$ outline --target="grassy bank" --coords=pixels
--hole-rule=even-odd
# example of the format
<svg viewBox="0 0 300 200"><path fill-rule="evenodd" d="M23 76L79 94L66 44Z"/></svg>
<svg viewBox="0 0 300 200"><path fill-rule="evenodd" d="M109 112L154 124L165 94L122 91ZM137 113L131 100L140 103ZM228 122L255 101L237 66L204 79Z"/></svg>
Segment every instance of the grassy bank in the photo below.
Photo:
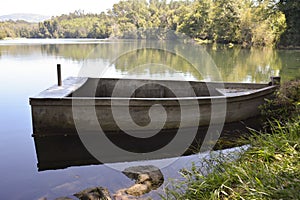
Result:
<svg viewBox="0 0 300 200"><path fill-rule="evenodd" d="M212 173L204 176L197 167L193 167L189 172L183 174L185 179L182 183L177 183L166 189L164 197L166 199L222 199L300 199L300 119L299 112L300 93L299 94L300 87L296 84L297 94L299 96L291 101L288 95L284 94L282 87L273 103L282 103L282 96L294 106L293 115L287 116L289 120L283 121L279 121L273 118L269 119L269 124L267 132L261 133L254 133L248 140L251 147L236 161L229 161L212 167ZM287 87L291 87L288 83ZM277 98L281 98L279 102Z"/></svg>

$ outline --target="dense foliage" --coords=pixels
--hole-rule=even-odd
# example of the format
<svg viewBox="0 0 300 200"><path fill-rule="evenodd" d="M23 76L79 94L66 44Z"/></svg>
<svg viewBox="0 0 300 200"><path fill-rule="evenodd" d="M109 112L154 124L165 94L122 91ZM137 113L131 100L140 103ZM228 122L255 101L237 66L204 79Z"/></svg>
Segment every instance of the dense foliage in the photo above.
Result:
<svg viewBox="0 0 300 200"><path fill-rule="evenodd" d="M6 37L10 37L14 38L19 37L31 37L33 32L35 31L36 25L25 21L6 21L4 22L0 22L0 39L2 39Z"/></svg>
<svg viewBox="0 0 300 200"><path fill-rule="evenodd" d="M281 45L286 46L300 46L300 1L298 0L280 0L279 7L285 15L286 19L287 27L286 31L282 34L280 42Z"/></svg>
<svg viewBox="0 0 300 200"><path fill-rule="evenodd" d="M15 22L9 21L0 23L0 39L6 37L55 38L105 38L112 37L135 38L141 38L146 37L142 30L150 28L156 28L167 29L183 33L193 38L206 41L213 41L221 43L236 43L245 46L254 46L277 45L290 45L292 44L299 45L299 0L294 0L290 1L284 0L277 1L273 0L243 0L239 1L229 0L198 0L172 1L168 2L165 0L122 0L118 3L113 5L113 8L99 14L86 14L82 11L76 11L67 15L58 16L37 24L31 24L23 22Z"/></svg>
<svg viewBox="0 0 300 200"><path fill-rule="evenodd" d="M278 121L284 124L292 118L295 117L300 116L300 80L296 80L296 81L287 82L283 84L282 85L279 90L276 94L276 98L269 100L262 106L261 107L262 114L263 116L267 121L266 125L268 125L268 122Z"/></svg>

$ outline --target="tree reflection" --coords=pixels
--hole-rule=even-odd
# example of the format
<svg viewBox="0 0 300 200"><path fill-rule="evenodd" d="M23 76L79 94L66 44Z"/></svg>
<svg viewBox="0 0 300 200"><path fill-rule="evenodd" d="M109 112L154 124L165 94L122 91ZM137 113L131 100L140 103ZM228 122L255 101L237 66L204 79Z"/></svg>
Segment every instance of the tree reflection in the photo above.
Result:
<svg viewBox="0 0 300 200"><path fill-rule="evenodd" d="M153 75L154 74L169 75L171 76L179 72L193 77L198 80L201 80L202 78L200 74L190 62L181 56L171 52L162 49L142 48L144 49L139 49L127 53L118 58L114 64L116 69L127 73L132 74L132 73Z"/></svg>
<svg viewBox="0 0 300 200"><path fill-rule="evenodd" d="M239 82L268 82L270 77L274 75L279 75L285 80L300 78L300 67L299 63L300 57L300 51L294 50L275 50L271 48L260 48L244 49L237 46L230 48L220 45L212 45L204 46L196 45L191 48L187 48L182 50L182 46L172 43L163 41L159 42L160 48L147 48L147 44L152 41L140 40L131 41L109 40L93 43L84 42L73 44L20 44L0 45L0 51L1 59L6 56L21 57L26 57L31 56L34 63L34 58L40 55L47 56L52 56L80 62L83 61L92 61L96 63L100 60L110 63L116 73L121 74L132 74L136 73L140 75L160 75L163 77L172 76L177 73L190 78L200 80L216 80L213 64L217 67L224 81ZM165 49L172 49L172 52Z"/></svg>
<svg viewBox="0 0 300 200"><path fill-rule="evenodd" d="M212 47L208 47L207 50L210 53L222 75L224 81L245 82L268 82L271 76L278 75L282 67L282 63L277 51L270 48L261 48L243 49L238 47L234 48L222 49L213 49Z"/></svg>

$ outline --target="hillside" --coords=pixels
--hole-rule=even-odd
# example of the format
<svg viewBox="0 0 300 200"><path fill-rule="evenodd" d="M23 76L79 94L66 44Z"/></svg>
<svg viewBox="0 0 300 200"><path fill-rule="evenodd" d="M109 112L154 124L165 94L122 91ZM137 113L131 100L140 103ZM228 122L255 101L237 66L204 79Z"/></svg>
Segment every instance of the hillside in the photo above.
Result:
<svg viewBox="0 0 300 200"><path fill-rule="evenodd" d="M50 16L46 16L37 14L18 13L16 13L14 14L4 15L0 16L0 21L4 21L13 20L11 21L23 20L25 21L34 23L41 22L43 21L51 18Z"/></svg>

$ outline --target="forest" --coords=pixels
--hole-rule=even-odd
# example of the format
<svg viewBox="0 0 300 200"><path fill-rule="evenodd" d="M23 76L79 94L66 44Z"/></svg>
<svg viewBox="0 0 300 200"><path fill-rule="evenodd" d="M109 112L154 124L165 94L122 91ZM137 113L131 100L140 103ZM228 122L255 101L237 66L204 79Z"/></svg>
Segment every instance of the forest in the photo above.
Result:
<svg viewBox="0 0 300 200"><path fill-rule="evenodd" d="M257 46L296 47L300 47L300 0L242 0L238 1L234 0L181 0L177 1L157 0L122 0L110 9L99 14L84 13L81 9L68 14L64 14L39 23L29 23L25 21L10 21L0 22L0 39L21 37L22 38L95 38L99 39L110 38L148 38L146 30L157 28L160 30L171 30L185 35L203 43L208 43L213 42L226 44L230 43L235 44L239 44L245 47ZM163 36L157 39L165 39Z"/></svg>

